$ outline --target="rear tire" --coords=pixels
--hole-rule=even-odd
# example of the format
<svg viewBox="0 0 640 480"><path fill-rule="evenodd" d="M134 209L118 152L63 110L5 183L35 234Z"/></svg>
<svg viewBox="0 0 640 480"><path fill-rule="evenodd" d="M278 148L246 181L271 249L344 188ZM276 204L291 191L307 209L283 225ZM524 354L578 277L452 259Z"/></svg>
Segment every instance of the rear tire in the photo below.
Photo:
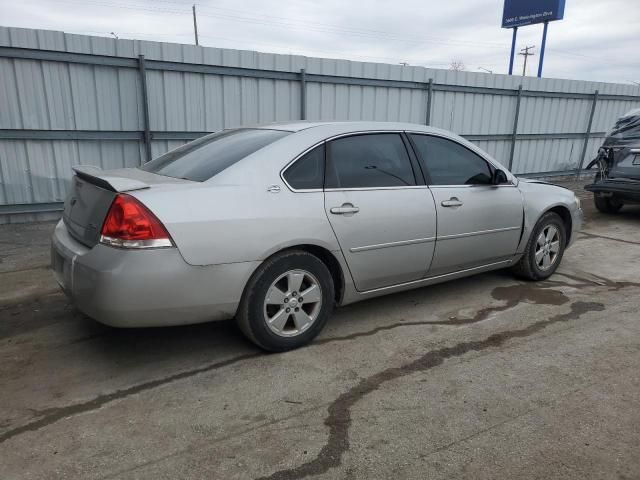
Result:
<svg viewBox="0 0 640 480"><path fill-rule="evenodd" d="M553 212L547 212L539 220L532 232L522 257L512 270L516 276L529 280L537 281L546 279L554 273L560 264L566 247L566 229L561 217Z"/></svg>
<svg viewBox="0 0 640 480"><path fill-rule="evenodd" d="M264 262L256 271L246 286L236 317L237 324L243 333L253 342L265 350L273 352L281 352L301 347L314 339L325 325L333 309L334 303L334 283L329 269L319 258L305 251L293 250L274 255Z"/></svg>
<svg viewBox="0 0 640 480"><path fill-rule="evenodd" d="M598 194L594 192L594 203L598 211L609 214L614 214L619 212L623 205L623 203L613 197L605 197Z"/></svg>

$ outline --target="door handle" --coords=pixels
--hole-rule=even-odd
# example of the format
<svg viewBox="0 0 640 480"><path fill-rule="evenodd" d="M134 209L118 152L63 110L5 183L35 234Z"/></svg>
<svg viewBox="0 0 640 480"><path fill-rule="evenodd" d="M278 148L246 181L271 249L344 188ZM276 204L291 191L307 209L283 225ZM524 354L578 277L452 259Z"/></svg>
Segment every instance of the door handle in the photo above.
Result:
<svg viewBox="0 0 640 480"><path fill-rule="evenodd" d="M346 214L353 214L359 212L359 208L354 206L351 204L345 203L347 204L344 204L340 207L332 207L329 211L333 214L337 214L341 215Z"/></svg>
<svg viewBox="0 0 640 480"><path fill-rule="evenodd" d="M444 207L458 207L463 205L463 202L461 201L456 197L452 197L448 200L442 201L441 204Z"/></svg>

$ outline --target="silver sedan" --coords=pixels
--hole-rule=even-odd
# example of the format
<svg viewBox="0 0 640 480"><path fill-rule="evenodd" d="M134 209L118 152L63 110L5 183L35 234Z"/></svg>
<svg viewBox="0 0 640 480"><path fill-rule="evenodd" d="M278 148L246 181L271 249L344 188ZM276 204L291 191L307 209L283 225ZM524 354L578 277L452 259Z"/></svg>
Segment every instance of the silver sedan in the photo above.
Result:
<svg viewBox="0 0 640 480"><path fill-rule="evenodd" d="M280 351L298 347L312 340L322 330L335 306L496 269L511 268L518 276L537 281L552 275L583 222L579 201L571 191L547 183L516 178L480 148L450 132L414 124L365 122L299 122L228 130L208 135L161 156L139 168L103 171L94 167L76 167L62 220L56 226L52 241L52 267L59 284L82 312L103 323L120 327L169 326L235 317L244 334L265 350Z"/></svg>

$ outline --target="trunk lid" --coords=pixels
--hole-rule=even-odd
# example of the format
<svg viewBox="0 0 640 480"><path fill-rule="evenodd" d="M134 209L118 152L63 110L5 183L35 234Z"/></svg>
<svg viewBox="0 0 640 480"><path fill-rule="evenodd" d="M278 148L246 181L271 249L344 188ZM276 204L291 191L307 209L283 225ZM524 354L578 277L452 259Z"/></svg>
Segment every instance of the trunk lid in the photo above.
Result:
<svg viewBox="0 0 640 480"><path fill-rule="evenodd" d="M134 168L129 168L105 171L93 166L78 166L73 168L75 174L72 179L70 192L64 203L63 220L70 234L77 240L88 247L92 247L99 242L101 227L112 203L116 195L120 193L157 187L163 184L190 183L184 180L161 176Z"/></svg>

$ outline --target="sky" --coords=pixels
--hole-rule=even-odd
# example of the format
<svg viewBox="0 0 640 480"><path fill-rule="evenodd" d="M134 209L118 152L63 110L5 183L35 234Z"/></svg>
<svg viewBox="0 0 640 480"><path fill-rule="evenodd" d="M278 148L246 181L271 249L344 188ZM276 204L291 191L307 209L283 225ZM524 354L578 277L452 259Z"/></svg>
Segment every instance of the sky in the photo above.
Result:
<svg viewBox="0 0 640 480"><path fill-rule="evenodd" d="M334 0L315 1L311 0L204 0L196 2L200 45L206 46L397 64L401 63L447 69L454 62L463 64L465 70L507 73L512 31L500 28L504 0L364 0L360 1ZM564 20L549 23L543 77L640 84L640 0L566 0ZM0 0L0 25L57 30L74 33L125 38L184 43L194 43L191 0ZM527 75L536 76L543 25L533 25L518 29L517 51L526 46L534 46L534 56L528 57ZM524 56L517 55L513 73L522 74Z"/></svg>

